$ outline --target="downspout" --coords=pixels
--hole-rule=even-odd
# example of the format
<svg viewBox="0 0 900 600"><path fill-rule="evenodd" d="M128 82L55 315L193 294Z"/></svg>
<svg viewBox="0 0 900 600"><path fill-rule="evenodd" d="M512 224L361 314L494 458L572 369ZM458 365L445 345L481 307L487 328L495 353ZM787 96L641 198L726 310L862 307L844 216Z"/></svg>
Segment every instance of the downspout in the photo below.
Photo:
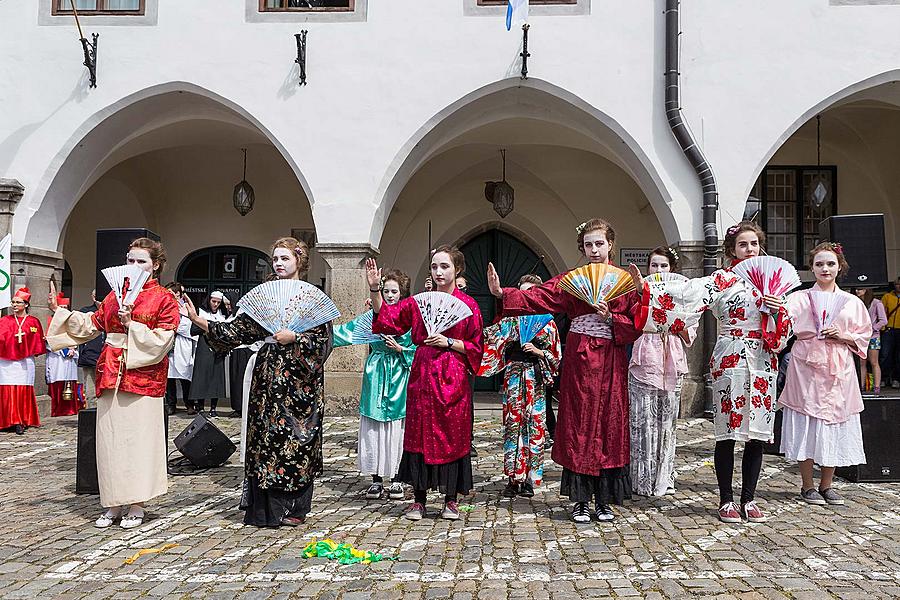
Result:
<svg viewBox="0 0 900 600"><path fill-rule="evenodd" d="M674 136L696 173L702 188L702 212L704 239L703 268L704 275L710 275L717 269L717 258L719 243L716 225L716 216L718 205L718 196L716 183L710 166L685 123L681 113L679 79L679 10L680 0L666 0L665 19L666 38L665 105L666 117ZM704 326L704 352L709 357L716 342L717 334L715 322L708 315ZM706 409L712 409L711 385L707 377L707 386Z"/></svg>

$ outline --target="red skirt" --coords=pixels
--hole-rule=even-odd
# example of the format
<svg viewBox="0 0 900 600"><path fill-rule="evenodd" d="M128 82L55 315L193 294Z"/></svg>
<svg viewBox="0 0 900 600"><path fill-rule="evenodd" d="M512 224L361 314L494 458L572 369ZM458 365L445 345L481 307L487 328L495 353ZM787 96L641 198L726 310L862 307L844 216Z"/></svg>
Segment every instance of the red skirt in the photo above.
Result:
<svg viewBox="0 0 900 600"><path fill-rule="evenodd" d="M82 386L76 381L69 382L72 383L73 399L67 401L63 397L67 381L59 381L48 384L48 392L51 398L51 416L54 417L74 415L85 407Z"/></svg>
<svg viewBox="0 0 900 600"><path fill-rule="evenodd" d="M33 386L23 385L0 385L0 429L7 429L19 425L34 427L40 426L38 410Z"/></svg>

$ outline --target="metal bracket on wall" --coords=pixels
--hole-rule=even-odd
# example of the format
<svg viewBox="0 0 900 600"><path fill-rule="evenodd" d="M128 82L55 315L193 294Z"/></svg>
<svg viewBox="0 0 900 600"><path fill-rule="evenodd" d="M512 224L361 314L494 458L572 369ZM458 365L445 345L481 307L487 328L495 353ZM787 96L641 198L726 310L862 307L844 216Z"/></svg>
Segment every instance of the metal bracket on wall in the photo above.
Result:
<svg viewBox="0 0 900 600"><path fill-rule="evenodd" d="M295 61L299 66L299 85L302 86L307 84L306 77L306 62L307 40L307 30L303 30L299 33L295 34L297 45L297 57Z"/></svg>
<svg viewBox="0 0 900 600"><path fill-rule="evenodd" d="M96 80L97 62L97 50L99 34L93 32L92 37L93 42L88 42L87 38L81 37L80 41L83 47L84 57L84 66L86 66L89 72L90 84L89 88L96 88L97 86Z"/></svg>
<svg viewBox="0 0 900 600"><path fill-rule="evenodd" d="M523 34L522 49L520 56L522 58L521 79L527 79L528 70L527 65L528 58L532 55L528 52L528 34L530 27L528 23L522 25Z"/></svg>

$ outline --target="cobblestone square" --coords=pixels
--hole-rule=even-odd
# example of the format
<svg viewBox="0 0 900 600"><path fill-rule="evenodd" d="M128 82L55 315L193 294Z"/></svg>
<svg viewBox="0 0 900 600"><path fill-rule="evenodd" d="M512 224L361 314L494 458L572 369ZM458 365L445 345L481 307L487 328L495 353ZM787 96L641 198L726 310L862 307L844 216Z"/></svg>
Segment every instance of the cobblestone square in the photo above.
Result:
<svg viewBox="0 0 900 600"><path fill-rule="evenodd" d="M300 528L260 529L243 526L237 506L242 470L235 457L225 466L202 473L170 478L170 493L149 504L149 519L138 530L96 529L92 523L100 512L96 496L74 494L76 418L46 419L42 428L0 438L3 500L0 581L1 598L291 598L547 599L573 597L799 599L900 598L900 484L854 484L837 479L836 486L848 501L845 507L811 507L798 500L798 469L779 457L766 456L758 496L771 518L764 524L723 525L714 518L717 493L712 464L712 424L700 418L679 422L677 493L670 496L629 501L613 524L576 525L568 517L568 505L558 495L560 469L551 463L545 471L546 485L531 500L499 498L503 485L498 417L476 417L475 493L460 503L473 506L457 523L438 519L439 497L431 494L428 517L418 523L401 518L406 502L364 500L365 481L355 467L357 419L335 416L326 420L325 474L317 483L311 516ZM313 538L329 538L399 559L345 566L323 559L303 559L302 550ZM138 550L170 543L179 546L126 563ZM215 422L236 440L240 421L221 417ZM189 423L182 412L169 424L172 438Z"/></svg>

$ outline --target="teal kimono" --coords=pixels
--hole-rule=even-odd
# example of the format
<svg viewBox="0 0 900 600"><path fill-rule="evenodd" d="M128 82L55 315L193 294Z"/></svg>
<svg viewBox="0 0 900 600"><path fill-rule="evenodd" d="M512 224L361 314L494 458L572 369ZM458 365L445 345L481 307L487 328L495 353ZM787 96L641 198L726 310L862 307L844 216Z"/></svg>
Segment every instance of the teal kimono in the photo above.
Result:
<svg viewBox="0 0 900 600"><path fill-rule="evenodd" d="M365 364L365 369L360 397L360 414L374 420L385 422L406 418L406 398L407 384L416 348L412 342L410 331L400 336L395 336L395 340L404 350L399 353L387 347L385 343L380 341L369 344L369 354ZM352 334L356 325L356 319L347 323L333 326L333 347L346 346L352 344Z"/></svg>

